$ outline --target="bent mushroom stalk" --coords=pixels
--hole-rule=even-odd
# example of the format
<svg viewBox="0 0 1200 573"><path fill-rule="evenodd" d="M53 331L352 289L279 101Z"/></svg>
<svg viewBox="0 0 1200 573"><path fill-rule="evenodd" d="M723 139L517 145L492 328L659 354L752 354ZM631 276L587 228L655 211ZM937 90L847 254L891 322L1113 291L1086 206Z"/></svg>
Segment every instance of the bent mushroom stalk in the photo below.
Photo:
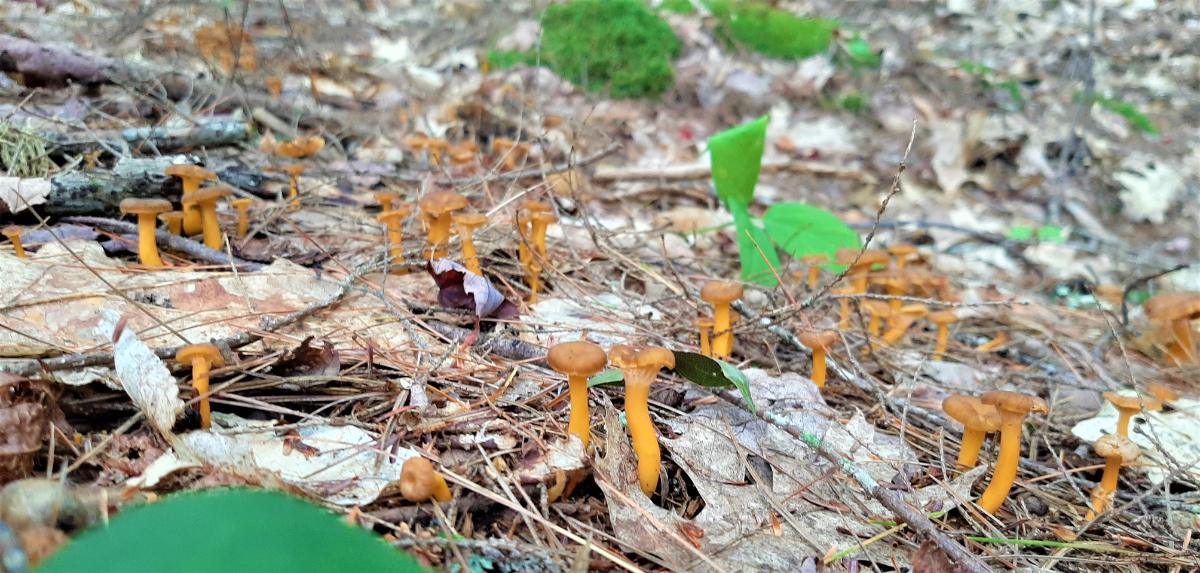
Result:
<svg viewBox="0 0 1200 573"><path fill-rule="evenodd" d="M1100 482L1092 491L1091 500L1093 508L1086 519L1092 519L1096 513L1103 513L1109 506L1117 488L1120 469L1122 465L1136 460L1140 454L1140 450L1136 444L1127 437L1116 435L1104 435L1095 442L1094 447L1096 454L1105 459L1105 466Z"/></svg>
<svg viewBox="0 0 1200 573"><path fill-rule="evenodd" d="M400 205L397 209L381 212L376 218L378 222L383 223L386 227L386 237L389 256L392 260L392 265L403 261L403 254L402 241L403 239L402 228L403 221L411 214L411 207L404 205Z"/></svg>
<svg viewBox="0 0 1200 573"><path fill-rule="evenodd" d="M427 459L418 455L407 459L402 466L399 487L401 495L410 502L420 503L433 499L439 502L451 501L452 495L443 476L434 470L432 463Z"/></svg>
<svg viewBox="0 0 1200 573"><path fill-rule="evenodd" d="M711 358L712 354L710 339L710 334L714 324L712 319L707 317L700 317L695 320L693 324L699 330L699 342L700 354Z"/></svg>
<svg viewBox="0 0 1200 573"><path fill-rule="evenodd" d="M817 286L821 270L821 265L828 263L829 259L827 255L818 254L816 255L808 255L801 257L800 261L808 267L804 272L806 275L806 286L808 290L815 290Z"/></svg>
<svg viewBox="0 0 1200 573"><path fill-rule="evenodd" d="M994 406L1000 413L1000 447L992 480L978 501L979 505L989 513L996 513L1010 492L1017 473L1021 449L1021 430L1024 419L1031 412L1047 413L1046 404L1041 399L1007 391L992 391L984 394L980 398L983 404Z"/></svg>
<svg viewBox="0 0 1200 573"><path fill-rule="evenodd" d="M931 313L928 316L929 321L936 325L937 329L935 348L932 359L936 361L942 360L948 345L949 339L949 326L958 321L958 317L954 311L950 309Z"/></svg>
<svg viewBox="0 0 1200 573"><path fill-rule="evenodd" d="M248 234L249 228L249 208L254 203L254 199L244 198L238 198L229 203L236 211L238 215L236 237L239 239L243 238Z"/></svg>
<svg viewBox="0 0 1200 573"><path fill-rule="evenodd" d="M552 369L567 376L570 402L570 414L568 426L568 432L579 437L583 444L585 451L590 441L590 421L588 401L588 378L602 370L607 363L607 356L599 345L586 341L575 341L558 344L550 349L547 356L547 362Z"/></svg>
<svg viewBox="0 0 1200 573"><path fill-rule="evenodd" d="M1115 392L1103 392L1103 398L1113 404L1118 411L1118 421L1116 431L1118 435L1127 437L1129 433L1129 427L1133 416L1145 411L1160 411L1163 405L1161 401L1153 396L1140 396L1136 394L1128 395Z"/></svg>
<svg viewBox="0 0 1200 573"><path fill-rule="evenodd" d="M623 372L626 390L625 403L626 417L633 447L638 459L638 480L644 494L649 495L656 489L660 470L661 454L657 434L650 416L648 406L650 388L661 368L675 368L674 354L670 350L659 347L637 347L618 345L611 349L609 355L610 361Z"/></svg>
<svg viewBox="0 0 1200 573"><path fill-rule="evenodd" d="M177 361L192 368L192 384L200 397L201 429L209 429L211 425L211 409L208 395L210 379L210 371L213 366L219 367L224 365L223 358L215 345L209 344L193 344L181 348L176 355Z"/></svg>
<svg viewBox="0 0 1200 573"><path fill-rule="evenodd" d="M171 211L172 207L171 202L161 199L148 199L130 198L123 200L120 204L120 211L124 214L136 214L138 223L138 251L141 264L150 268L160 268L164 266L160 257L156 241L157 218L159 214Z"/></svg>
<svg viewBox="0 0 1200 573"><path fill-rule="evenodd" d="M996 407L983 403L979 398L962 395L951 395L943 400L943 411L964 426L964 430L957 465L960 470L974 467L977 463L979 454L983 441L987 434L999 430L1001 425L1001 416Z"/></svg>
<svg viewBox="0 0 1200 573"><path fill-rule="evenodd" d="M289 189L288 199L290 203L291 208L295 209L300 207L299 190L299 178L305 171L305 166L298 164L292 164L285 167L283 170L288 177Z"/></svg>

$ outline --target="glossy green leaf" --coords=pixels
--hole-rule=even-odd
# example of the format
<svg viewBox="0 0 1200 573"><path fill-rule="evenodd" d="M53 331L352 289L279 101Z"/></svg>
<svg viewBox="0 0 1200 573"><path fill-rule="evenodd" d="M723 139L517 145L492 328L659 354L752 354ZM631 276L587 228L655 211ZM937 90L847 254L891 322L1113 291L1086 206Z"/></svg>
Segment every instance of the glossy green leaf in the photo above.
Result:
<svg viewBox="0 0 1200 573"><path fill-rule="evenodd" d="M696 353L679 351L673 351L676 364L673 372L688 380L702 386L716 388L736 387L740 392L750 411L755 412L756 408L749 390L749 384L744 374L736 367L726 362Z"/></svg>
<svg viewBox="0 0 1200 573"><path fill-rule="evenodd" d="M849 248L858 249L862 244L857 232L843 222L834 214L817 207L800 203L781 203L773 206L764 214L763 221L767 234L788 253L797 258L809 255L822 254L834 260L838 248Z"/></svg>
<svg viewBox="0 0 1200 573"><path fill-rule="evenodd" d="M735 201L731 201L727 203L734 220L741 265L741 276L743 280L767 287L773 287L779 284L772 270L772 266L777 272L781 265L775 246L768 234L753 221L746 206Z"/></svg>
<svg viewBox="0 0 1200 573"><path fill-rule="evenodd" d="M723 131L710 137L708 144L711 156L712 176L718 197L727 203L735 201L743 205L750 205L760 172L762 155L764 149L768 116L763 116L755 120Z"/></svg>
<svg viewBox="0 0 1200 573"><path fill-rule="evenodd" d="M589 378L588 383L588 387L617 383L623 381L623 374L621 370L617 369L608 369L597 374Z"/></svg>
<svg viewBox="0 0 1200 573"><path fill-rule="evenodd" d="M880 66L881 62L880 56L876 51L872 49L868 42L856 33L853 37L843 45L853 67L866 68L875 68Z"/></svg>
<svg viewBox="0 0 1200 573"><path fill-rule="evenodd" d="M172 495L157 503L130 508L117 515L107 526L96 526L79 536L35 570L39 573L115 573L166 571L177 573L309 571L422 573L427 571L409 556L387 545L381 538L365 530L347 524L327 510L283 493L244 489L221 489Z"/></svg>

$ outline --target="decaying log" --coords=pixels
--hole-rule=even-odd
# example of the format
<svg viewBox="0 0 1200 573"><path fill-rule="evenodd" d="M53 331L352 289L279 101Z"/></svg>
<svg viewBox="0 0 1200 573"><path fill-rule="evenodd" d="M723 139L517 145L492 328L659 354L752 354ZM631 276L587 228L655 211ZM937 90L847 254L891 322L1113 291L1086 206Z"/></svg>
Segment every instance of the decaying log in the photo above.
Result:
<svg viewBox="0 0 1200 573"><path fill-rule="evenodd" d="M111 171L73 171L50 177L51 189L44 202L35 202L33 206L45 215L111 215L117 212L121 201L127 198L162 198L178 202L182 192L179 178L164 175L165 168L172 163L196 163L193 157L165 156L154 158L121 158ZM265 198L271 198L262 187L266 177L263 173L236 164L214 168L222 182ZM10 212L9 205L0 199L0 216ZM21 205L14 205L12 210L21 211Z"/></svg>
<svg viewBox="0 0 1200 573"><path fill-rule="evenodd" d="M48 147L51 152L77 152L102 146L122 150L127 149L146 152L163 152L183 150L199 147L226 145L245 140L249 134L249 127L244 122L225 120L208 120L191 127L145 127L114 130L98 130L86 133L67 133L39 131L39 135L49 143Z"/></svg>

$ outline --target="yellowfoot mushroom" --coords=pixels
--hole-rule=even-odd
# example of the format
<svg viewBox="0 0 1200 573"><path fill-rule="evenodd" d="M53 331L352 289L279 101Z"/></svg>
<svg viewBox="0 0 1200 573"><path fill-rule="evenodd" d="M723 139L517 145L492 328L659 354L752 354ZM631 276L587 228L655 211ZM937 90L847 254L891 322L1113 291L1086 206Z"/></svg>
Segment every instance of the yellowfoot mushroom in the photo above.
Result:
<svg viewBox="0 0 1200 573"><path fill-rule="evenodd" d="M588 402L588 378L602 370L607 363L607 356L599 345L586 341L575 341L558 344L549 350L547 361L552 369L567 376L570 401L571 405L568 432L578 436L586 449L590 441L590 422Z"/></svg>
<svg viewBox="0 0 1200 573"><path fill-rule="evenodd" d="M217 180L216 174L198 166L185 164L168 166L164 171L167 176L179 177L182 182L183 195L185 196L199 189L202 183ZM182 230L185 235L194 235L201 232L203 227L202 218L199 210L185 201L183 205L184 216Z"/></svg>
<svg viewBox="0 0 1200 573"><path fill-rule="evenodd" d="M638 347L619 345L611 349L609 355L611 362L623 372L626 391L625 404L626 418L634 450L638 459L638 478L642 491L647 495L653 494L659 477L661 457L657 434L648 410L649 390L660 369L675 367L675 356L669 349L658 347Z"/></svg>
<svg viewBox="0 0 1200 573"><path fill-rule="evenodd" d="M961 395L951 395L943 400L943 412L964 426L962 442L957 462L958 468L963 469L974 467L977 463L979 454L983 441L987 434L998 431L1001 425L1001 415L995 406L985 404L977 397Z"/></svg>
<svg viewBox="0 0 1200 573"><path fill-rule="evenodd" d="M995 513L1009 494L1016 476L1019 463L1021 447L1021 432L1024 418L1032 412L1048 413L1048 409L1041 399L1013 392L1003 391L992 391L981 395L981 401L985 404L994 406L1000 413L1000 448L992 480L977 503L988 513Z"/></svg>
<svg viewBox="0 0 1200 573"><path fill-rule="evenodd" d="M183 201L185 205L192 203L201 214L204 245L211 249L218 250L222 248L224 241L217 216L216 205L219 200L231 194L231 189L223 186L214 186L199 189L184 197ZM185 228L186 226L186 213L185 215Z"/></svg>
<svg viewBox="0 0 1200 573"><path fill-rule="evenodd" d="M151 268L161 268L163 263L160 257L156 241L157 219L158 215L172 210L172 204L168 201L161 199L152 199L131 198L122 200L120 204L120 211L124 214L133 214L137 216L138 226L138 247L139 259L142 265Z"/></svg>
<svg viewBox="0 0 1200 573"><path fill-rule="evenodd" d="M714 306L714 319L712 349L713 356L717 358L726 358L730 356L733 346L732 317L731 306L732 302L741 298L744 292L744 288L740 283L729 281L712 280L705 283L700 294L700 298Z"/></svg>
<svg viewBox="0 0 1200 573"><path fill-rule="evenodd" d="M1118 411L1119 416L1116 430L1118 435L1127 437L1129 433L1129 427L1133 416L1145 411L1149 412L1162 410L1162 402L1157 398L1153 396L1126 395L1113 392L1104 392L1103 397L1112 404Z"/></svg>
<svg viewBox="0 0 1200 573"><path fill-rule="evenodd" d="M184 215L183 211L172 211L158 215L158 219L164 223L167 227L169 232L174 235L182 235L182 226Z"/></svg>
<svg viewBox="0 0 1200 573"><path fill-rule="evenodd" d="M1190 322L1200 319L1200 293L1184 292L1175 292L1157 295L1144 302L1144 310L1152 322L1165 327L1170 333L1173 339L1167 349L1169 358L1176 366L1193 365L1200 365L1200 360Z"/></svg>
<svg viewBox="0 0 1200 573"><path fill-rule="evenodd" d="M699 330L699 343L701 355L711 357L712 353L710 339L710 335L714 323L712 319L708 317L701 317L694 320L693 325Z"/></svg>
<svg viewBox="0 0 1200 573"><path fill-rule="evenodd" d="M254 203L254 199L244 198L239 198L230 202L231 206L235 209L238 214L237 231L237 238L242 239L248 234L249 228L249 208Z"/></svg>
<svg viewBox="0 0 1200 573"><path fill-rule="evenodd" d="M225 364L218 348L211 344L193 344L181 348L176 355L176 361L192 367L192 384L200 397L200 413L202 429L209 429L211 425L211 409L208 395L210 379L210 371L213 366L221 367Z"/></svg>
<svg viewBox="0 0 1200 573"><path fill-rule="evenodd" d="M432 463L427 458L416 456L406 460L402 466L399 488L402 496L410 502L421 503L433 499L439 502L444 502L452 500L452 495L444 478L434 470Z"/></svg>
<svg viewBox="0 0 1200 573"><path fill-rule="evenodd" d="M452 221L457 230L461 241L462 255L465 266L472 272L478 275L482 275L481 267L474 241L474 233L477 228L487 223L487 216L482 213L472 212L455 214L452 217Z"/></svg>
<svg viewBox="0 0 1200 573"><path fill-rule="evenodd" d="M28 258L22 242L22 228L18 226L12 225L3 228L0 232L2 234L13 244L15 256L19 258Z"/></svg>
<svg viewBox="0 0 1200 573"><path fill-rule="evenodd" d="M1095 442L1094 447L1096 454L1105 459L1105 467L1099 484L1093 490L1091 497L1092 509L1087 518L1092 519L1095 514L1102 513L1110 506L1118 484L1118 479L1121 466L1137 459L1140 454L1140 450L1134 442L1125 436L1115 435L1104 435Z"/></svg>
<svg viewBox="0 0 1200 573"><path fill-rule="evenodd" d="M837 341L838 335L837 331L828 330L826 331L818 331L802 332L798 337L801 343L810 348L813 353L813 361L811 379L819 388L824 388L827 376L827 357L829 348Z"/></svg>
<svg viewBox="0 0 1200 573"><path fill-rule="evenodd" d="M398 263L403 261L402 228L403 222L411 213L411 207L407 205L400 205L398 209L385 211L376 216L377 221L384 224L387 230L387 240L389 252L389 256L394 264Z"/></svg>
<svg viewBox="0 0 1200 573"><path fill-rule="evenodd" d="M947 309L948 310L937 311L929 314L928 318L937 328L936 340L934 352L932 359L936 361L942 360L948 344L949 338L949 326L958 321L957 315L953 310Z"/></svg>
<svg viewBox="0 0 1200 573"><path fill-rule="evenodd" d="M435 191L424 196L418 203L418 207L429 222L427 240L429 244L429 255L431 259L445 257L445 247L449 240L453 212L466 208L468 204L467 199L462 195L452 191Z"/></svg>

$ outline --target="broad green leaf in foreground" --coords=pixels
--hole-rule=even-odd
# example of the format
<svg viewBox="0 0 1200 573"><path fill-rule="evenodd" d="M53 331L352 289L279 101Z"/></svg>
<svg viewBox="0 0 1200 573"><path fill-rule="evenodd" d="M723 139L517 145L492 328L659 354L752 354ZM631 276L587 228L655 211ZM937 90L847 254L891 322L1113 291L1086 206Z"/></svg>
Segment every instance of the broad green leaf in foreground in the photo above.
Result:
<svg viewBox="0 0 1200 573"><path fill-rule="evenodd" d="M346 524L330 512L295 497L276 492L244 489L224 489L172 495L159 502L129 509L116 516L108 526L99 526L84 532L35 571L39 573L115 573L169 571L174 573L249 572L313 572L317 571L419 573L427 572L414 560L363 529Z"/></svg>
<svg viewBox="0 0 1200 573"><path fill-rule="evenodd" d="M766 233L787 252L797 258L809 255L822 254L828 256L833 262L837 249L842 248L860 249L861 242L857 232L844 223L835 215L821 208L799 203L779 203L768 209L763 218Z"/></svg>
<svg viewBox="0 0 1200 573"><path fill-rule="evenodd" d="M719 197L730 211L734 219L743 279L765 286L775 286L777 282L768 265L778 268L779 260L775 248L764 232L753 223L748 210L761 169L761 162L765 141L768 116L763 116L756 120L726 130L711 137L708 142L711 157L713 180Z"/></svg>

